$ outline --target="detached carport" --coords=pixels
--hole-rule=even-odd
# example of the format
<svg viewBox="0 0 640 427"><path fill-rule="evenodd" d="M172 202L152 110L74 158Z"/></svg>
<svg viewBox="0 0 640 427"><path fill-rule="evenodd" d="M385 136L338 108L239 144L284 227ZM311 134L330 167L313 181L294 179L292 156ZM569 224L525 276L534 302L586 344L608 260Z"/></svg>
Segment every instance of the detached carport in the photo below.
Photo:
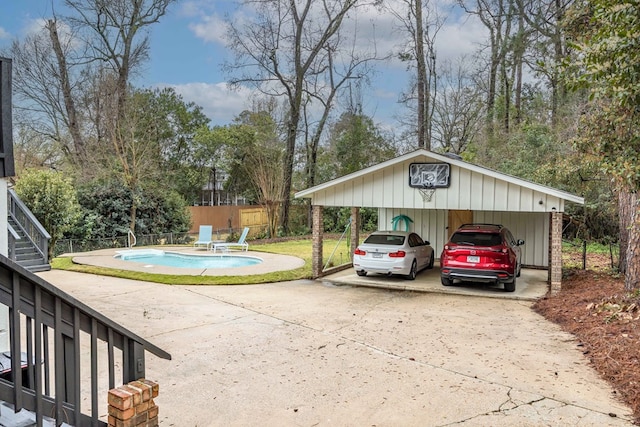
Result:
<svg viewBox="0 0 640 427"><path fill-rule="evenodd" d="M440 254L451 233L461 224L470 222L503 224L509 228L516 238L526 240L523 249L523 266L548 269L548 281L552 292L557 292L561 287L562 267L561 249L562 219L566 201L584 205L584 198L563 191L504 174L451 157L424 150L418 150L390 160L296 193L295 198L311 198L313 239L313 277L317 278L324 275L322 254L323 238L323 207L351 207L351 254L359 242L359 208L364 207L378 208L378 229L392 229L400 217L409 217L411 229L430 241L436 253Z"/></svg>

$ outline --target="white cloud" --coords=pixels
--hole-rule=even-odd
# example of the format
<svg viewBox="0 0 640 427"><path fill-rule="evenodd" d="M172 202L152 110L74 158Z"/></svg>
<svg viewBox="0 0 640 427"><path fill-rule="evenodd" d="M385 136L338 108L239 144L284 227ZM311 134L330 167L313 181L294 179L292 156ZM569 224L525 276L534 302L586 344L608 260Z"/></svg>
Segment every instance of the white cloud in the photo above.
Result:
<svg viewBox="0 0 640 427"><path fill-rule="evenodd" d="M0 27L0 39L9 39L10 37L10 33L4 29L5 28Z"/></svg>
<svg viewBox="0 0 640 427"><path fill-rule="evenodd" d="M200 22L189 24L189 28L195 35L197 37L207 42L224 44L225 40L225 34L227 33L226 24L223 19L222 19L216 15L206 16L201 18Z"/></svg>
<svg viewBox="0 0 640 427"><path fill-rule="evenodd" d="M244 110L250 106L249 102L253 94L251 90L245 87L241 87L237 90L231 90L225 82L219 83L190 83L174 85L159 85L157 86L171 87L188 102L193 102L203 108L205 115L210 118L213 125L224 125L229 123Z"/></svg>
<svg viewBox="0 0 640 427"><path fill-rule="evenodd" d="M446 59L451 60L455 60L464 55L469 55L477 51L487 41L487 30L477 18L464 16L454 22L446 22L437 35L436 40L436 50L438 61Z"/></svg>
<svg viewBox="0 0 640 427"><path fill-rule="evenodd" d="M30 19L25 25L23 29L24 34L29 35L37 34L43 31L47 22L46 18L37 18L33 19ZM57 22L58 27L65 26L59 22Z"/></svg>

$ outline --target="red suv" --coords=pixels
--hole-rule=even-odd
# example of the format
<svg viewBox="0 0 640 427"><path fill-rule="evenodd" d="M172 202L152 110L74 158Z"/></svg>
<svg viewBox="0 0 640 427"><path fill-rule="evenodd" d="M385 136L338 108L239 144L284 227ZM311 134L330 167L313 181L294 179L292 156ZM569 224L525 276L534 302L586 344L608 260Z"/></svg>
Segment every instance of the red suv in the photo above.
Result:
<svg viewBox="0 0 640 427"><path fill-rule="evenodd" d="M443 285L448 286L452 285L455 279L465 281L503 283L505 291L511 292L515 291L516 283L516 277L520 277L521 267L521 250L520 246L524 244L524 240L516 240L508 229L502 225L488 224L465 224L456 230L449 241L444 247L440 260L441 270L441 281Z"/></svg>

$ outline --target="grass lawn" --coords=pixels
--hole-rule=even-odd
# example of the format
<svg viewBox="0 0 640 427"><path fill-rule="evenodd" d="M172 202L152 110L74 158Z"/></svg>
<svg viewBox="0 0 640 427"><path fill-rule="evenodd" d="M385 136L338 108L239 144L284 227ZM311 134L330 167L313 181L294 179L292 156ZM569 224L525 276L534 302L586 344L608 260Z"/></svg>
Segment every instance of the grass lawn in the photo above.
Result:
<svg viewBox="0 0 640 427"><path fill-rule="evenodd" d="M251 251L297 256L305 261L304 266L297 269L257 275L229 276L200 276L155 274L83 265L73 263L71 257L58 257L52 260L51 264L52 268L56 269L123 278L175 285L224 285L257 284L311 278L311 258L312 244L310 239L262 244L258 241L251 242ZM325 264L334 250L333 265L339 265L349 261L349 249L344 239L336 249L337 239L324 239L323 244L323 259Z"/></svg>

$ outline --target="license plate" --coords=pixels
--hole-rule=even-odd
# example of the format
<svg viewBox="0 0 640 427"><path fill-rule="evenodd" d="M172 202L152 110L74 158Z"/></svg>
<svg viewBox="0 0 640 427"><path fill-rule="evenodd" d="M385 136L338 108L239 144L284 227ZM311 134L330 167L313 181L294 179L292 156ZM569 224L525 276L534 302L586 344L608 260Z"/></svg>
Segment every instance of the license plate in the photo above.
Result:
<svg viewBox="0 0 640 427"><path fill-rule="evenodd" d="M374 258L382 258L383 256L383 254L381 253L373 253L372 256Z"/></svg>
<svg viewBox="0 0 640 427"><path fill-rule="evenodd" d="M467 262L470 263L476 263L476 264L480 262L480 257L478 256L467 256Z"/></svg>

